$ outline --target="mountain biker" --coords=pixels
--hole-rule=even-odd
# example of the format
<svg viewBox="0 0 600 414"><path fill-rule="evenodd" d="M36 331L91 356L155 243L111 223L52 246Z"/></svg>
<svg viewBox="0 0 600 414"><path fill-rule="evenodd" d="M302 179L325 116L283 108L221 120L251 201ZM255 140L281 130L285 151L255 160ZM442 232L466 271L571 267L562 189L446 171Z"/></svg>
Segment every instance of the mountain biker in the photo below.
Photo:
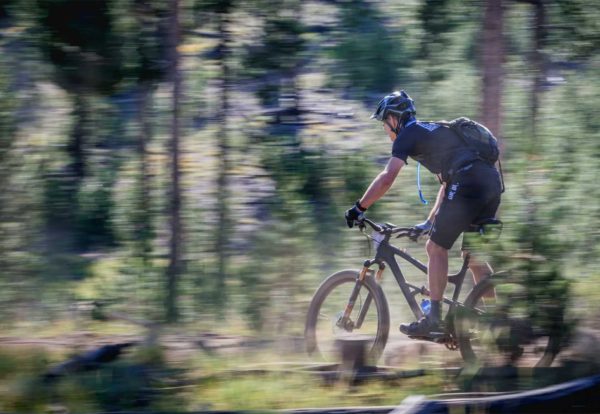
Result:
<svg viewBox="0 0 600 414"><path fill-rule="evenodd" d="M448 267L448 251L460 235L472 224L482 220L494 217L500 203L502 188L500 175L494 166L478 157L455 132L443 123L423 122L416 119L415 103L404 90L386 96L381 100L371 118L382 122L385 131L392 142L392 155L386 166L371 183L361 198L344 213L348 226L352 227L355 221L360 221L365 211L388 191L400 171L407 163L408 157L420 163L439 178L441 185L434 205L426 220L414 226L411 231L414 238L429 233L430 237L426 244L428 259L428 279L431 303L431 309L428 315L416 322L400 325L400 331L410 336L430 338L443 331L441 324L442 297L447 283ZM469 266L476 283L493 271L488 264L471 260Z"/></svg>

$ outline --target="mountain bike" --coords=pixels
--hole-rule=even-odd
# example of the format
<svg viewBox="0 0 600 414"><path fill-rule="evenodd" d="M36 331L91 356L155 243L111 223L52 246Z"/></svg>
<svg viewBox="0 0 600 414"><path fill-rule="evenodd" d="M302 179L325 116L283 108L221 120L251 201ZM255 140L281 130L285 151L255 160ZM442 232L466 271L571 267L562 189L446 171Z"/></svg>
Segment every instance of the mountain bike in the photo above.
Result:
<svg viewBox="0 0 600 414"><path fill-rule="evenodd" d="M559 321L531 316L535 307L526 279L506 272L493 274L479 281L466 296L463 302L459 300L461 291L470 260L470 253L466 252L459 272L448 276L449 286L454 285L452 296L442 298L447 310L443 319L443 333L433 337L412 339L428 340L444 345L451 350L459 350L464 361L469 364L500 365L508 363L521 366L549 366L560 349ZM379 224L364 218L359 227L363 232L368 224L373 233L367 234L376 248L375 258L364 261L361 270L345 270L332 274L323 281L314 294L308 310L305 328L305 340L308 354L319 354L327 358L336 352L336 340L343 338L363 338L368 342L368 358L375 363L382 354L388 339L390 328L390 315L388 303L381 284L385 268L389 267L410 309L417 320L426 314L417 301L417 296L422 296L425 301L430 291L424 286L417 286L406 281L396 257L401 259L426 274L427 266L414 257L405 249L400 249L389 243L391 238L412 238L411 228L399 227L389 223ZM470 231L484 236L502 224L497 219L489 219L473 225Z"/></svg>

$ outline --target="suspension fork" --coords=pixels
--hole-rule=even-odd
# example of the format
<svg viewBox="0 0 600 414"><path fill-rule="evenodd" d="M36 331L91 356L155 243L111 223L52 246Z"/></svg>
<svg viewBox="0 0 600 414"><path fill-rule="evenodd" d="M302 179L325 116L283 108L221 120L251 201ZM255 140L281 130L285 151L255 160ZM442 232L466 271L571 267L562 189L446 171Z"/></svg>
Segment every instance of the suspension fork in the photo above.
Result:
<svg viewBox="0 0 600 414"><path fill-rule="evenodd" d="M365 261L363 268L360 273L349 300L344 313L341 323L344 324L348 321L359 293L362 285L366 278L370 267L375 261ZM373 298L371 292L369 292L361 309L354 327L356 329L360 329L363 323L368 311ZM377 283L380 283L382 278L382 274L385 269L385 265L383 262L379 262L379 268L375 276Z"/></svg>
<svg viewBox="0 0 600 414"><path fill-rule="evenodd" d="M356 322L356 329L360 329L363 323L369 309L370 305L372 301L372 296L371 292L369 292ZM385 269L385 265L382 261L379 265L379 268L375 276L375 278L378 284L382 281L382 274Z"/></svg>

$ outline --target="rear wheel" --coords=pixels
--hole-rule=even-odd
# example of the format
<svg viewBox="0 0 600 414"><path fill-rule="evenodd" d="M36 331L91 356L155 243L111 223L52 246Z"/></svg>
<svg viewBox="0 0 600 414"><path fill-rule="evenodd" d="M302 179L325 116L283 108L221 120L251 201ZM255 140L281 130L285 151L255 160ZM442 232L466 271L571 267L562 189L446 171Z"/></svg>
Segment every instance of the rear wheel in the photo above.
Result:
<svg viewBox="0 0 600 414"><path fill-rule="evenodd" d="M389 332L390 320L388 304L381 288L371 276L367 276L363 282L358 281L359 272L347 270L333 274L323 281L315 293L308 310L305 329L305 336L307 351L311 354L318 354L327 360L334 360L337 355L336 340L345 339L360 338L368 341L368 360L374 363L379 359L387 341ZM360 288L349 318L343 319L344 312L355 287Z"/></svg>
<svg viewBox="0 0 600 414"><path fill-rule="evenodd" d="M464 307L459 308L456 316L455 325L460 352L466 363L487 366L500 366L509 364L519 366L549 366L560 349L560 327L563 316L550 313L541 317L532 312L536 306L544 306L532 297L526 284L507 275L493 275L479 282L468 295L464 303Z"/></svg>

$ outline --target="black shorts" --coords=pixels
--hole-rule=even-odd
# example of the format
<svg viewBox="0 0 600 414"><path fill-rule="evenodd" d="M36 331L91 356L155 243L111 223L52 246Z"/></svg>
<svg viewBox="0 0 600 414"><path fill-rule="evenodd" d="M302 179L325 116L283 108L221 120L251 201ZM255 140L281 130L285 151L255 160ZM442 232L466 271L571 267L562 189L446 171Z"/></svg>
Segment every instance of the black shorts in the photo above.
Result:
<svg viewBox="0 0 600 414"><path fill-rule="evenodd" d="M501 197L501 180L498 171L492 166L483 161L476 161L454 175L446 187L444 198L435 217L430 237L432 241L446 249L450 249L461 233L467 230L469 226L481 220L494 217L499 206Z"/></svg>

